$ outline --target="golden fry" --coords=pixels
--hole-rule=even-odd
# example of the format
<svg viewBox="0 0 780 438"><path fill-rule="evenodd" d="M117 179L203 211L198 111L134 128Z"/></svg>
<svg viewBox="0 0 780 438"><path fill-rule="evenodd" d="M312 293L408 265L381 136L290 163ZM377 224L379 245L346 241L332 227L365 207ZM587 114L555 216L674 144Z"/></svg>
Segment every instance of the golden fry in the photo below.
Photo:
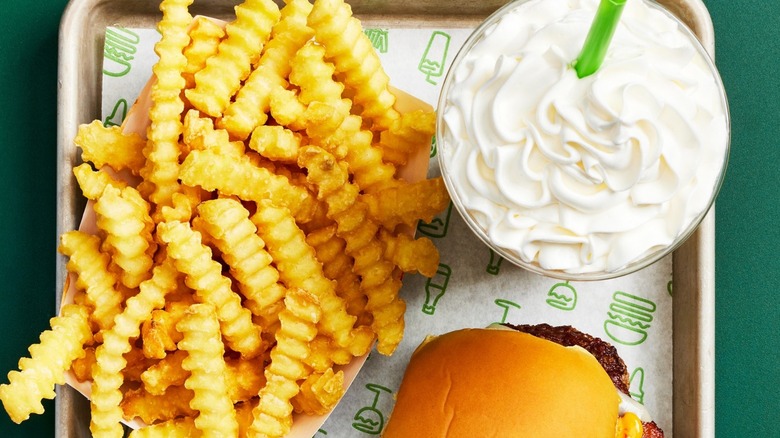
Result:
<svg viewBox="0 0 780 438"><path fill-rule="evenodd" d="M113 327L103 334L103 342L96 350L96 361L92 371L91 419L90 430L94 436L123 436L123 430L120 423L123 414L120 405L122 395L120 388L124 382L123 369L128 365L123 355L131 350L131 339L138 337L142 321L148 319L153 309L163 307L165 303L165 295L176 289L176 278L178 274L171 261L167 259L162 265L155 267L151 278L141 283L139 293L128 299L124 311L115 317Z"/></svg>
<svg viewBox="0 0 780 438"><path fill-rule="evenodd" d="M276 126L264 125L256 128L252 133L249 145L251 149L256 151L262 156L270 159L274 161L279 161L289 163L295 163L297 159L298 151L301 145L301 136L281 126Z"/></svg>
<svg viewBox="0 0 780 438"><path fill-rule="evenodd" d="M190 43L184 48L183 53L187 62L182 74L186 82L186 88L192 88L195 84L194 74L203 69L206 65L206 60L217 53L220 42L225 34L224 28L207 17L199 16L194 18L189 33L190 39Z"/></svg>
<svg viewBox="0 0 780 438"><path fill-rule="evenodd" d="M289 61L300 47L313 36L313 30L306 25L306 17L313 6L306 0L288 0L280 13L281 19L273 26L271 39L266 46L257 65L238 92L233 103L228 106L219 122L221 127L226 128L235 138L246 139L254 129L266 122L270 106L271 93L275 90L282 90L287 86L286 79L290 70Z"/></svg>
<svg viewBox="0 0 780 438"><path fill-rule="evenodd" d="M76 287L86 291L86 301L94 309L90 314L90 319L100 331L110 329L113 325L114 317L121 312L122 295L114 286L117 281L117 277L108 271L110 256L100 251L101 238L79 231L70 231L63 234L60 239L59 251L70 258L66 266L68 270L76 275Z"/></svg>
<svg viewBox="0 0 780 438"><path fill-rule="evenodd" d="M226 38L220 42L217 55L207 59L205 68L195 74L195 88L186 90L185 94L195 108L214 117L220 117L232 98L251 71L251 65L257 62L264 44L268 41L273 24L279 19L280 11L272 0L246 0L235 8L236 19L226 26Z"/></svg>
<svg viewBox="0 0 780 438"><path fill-rule="evenodd" d="M393 235L384 231L380 233L380 240L385 244L385 253L384 257L400 268L404 272L418 272L423 275L430 278L434 276L439 267L439 252L431 240L426 237L415 239L407 234L399 234Z"/></svg>
<svg viewBox="0 0 780 438"><path fill-rule="evenodd" d="M323 311L321 324L322 330L332 337L339 347L354 348L356 357L368 350L373 339L364 332L352 330L356 318L348 314L343 300L336 295L334 283L326 278L322 272L322 266L317 260L313 249L306 243L304 234L296 225L286 209L276 207L267 202L257 204L257 211L251 220L257 225L258 231L268 246L268 250L276 262L282 281L288 288L300 288L316 295Z"/></svg>
<svg viewBox="0 0 780 438"><path fill-rule="evenodd" d="M271 352L271 362L265 370L267 383L259 393L260 401L253 411L254 420L248 431L253 435L273 437L281 437L287 434L291 428L293 407L290 401L299 391L297 380L307 377L309 371L303 361L309 353L308 343L313 340L317 332L317 323L321 315L317 297L301 289L290 289L285 299L286 308L280 314L281 328L277 336L277 343Z"/></svg>
<svg viewBox="0 0 780 438"><path fill-rule="evenodd" d="M241 299L231 288L231 281L221 274L221 265L212 259L211 250L202 244L199 233L191 229L188 223L174 222L158 224L158 237L168 245L168 255L173 258L178 270L186 275L187 285L196 291L199 301L214 304L219 318L223 336L226 340L228 347L247 358L255 357L262 352L262 344L258 330L252 322L250 310L241 307Z"/></svg>
<svg viewBox="0 0 780 438"><path fill-rule="evenodd" d="M124 417L128 419L139 418L147 424L152 424L161 421L166 421L181 417L194 417L199 413L195 410L190 408L189 404L193 397L193 391L182 386L170 386L162 395L153 395L148 393L143 388L131 389L126 392L121 402Z"/></svg>
<svg viewBox="0 0 780 438"><path fill-rule="evenodd" d="M413 183L402 182L396 186L362 196L362 200L368 205L371 218L379 223L388 230L393 230L396 225L403 224L409 227L414 227L419 219L429 223L436 214L448 206L450 199L441 177L437 177Z"/></svg>
<svg viewBox="0 0 780 438"><path fill-rule="evenodd" d="M182 130L182 124L180 118L184 105L180 95L185 86L185 81L181 74L188 62L182 52L190 40L186 30L192 19L188 9L193 0L162 0L160 6L163 16L157 27L162 36L155 46L155 51L159 56L159 61L152 67L156 80L151 90L152 106L149 112L150 126L148 133L147 144L143 151L147 161L140 173L144 180L138 190L145 194L151 202L160 206L170 205L173 193L179 192L178 175L178 161L181 150L179 140Z"/></svg>
<svg viewBox="0 0 780 438"><path fill-rule="evenodd" d="M124 134L119 126L105 127L100 120L96 120L89 124L83 124L79 126L77 134L73 142L82 149L82 160L91 162L98 168L108 165L117 172L127 168L133 175L137 175L145 162L145 158L142 152L145 145L144 139L136 134Z"/></svg>
<svg viewBox="0 0 780 438"><path fill-rule="evenodd" d="M194 419L190 417L182 417L169 420L159 423L134 430L129 434L129 438L156 438L160 437L173 438L196 438L202 435L195 427Z"/></svg>
<svg viewBox="0 0 780 438"><path fill-rule="evenodd" d="M192 186L200 186L207 190L218 190L221 194L229 196L237 196L244 200L260 201L264 199L271 199L288 208L292 211L298 221L306 222L312 218L316 207L316 199L304 188L292 185L287 178L275 174L267 169L253 165L245 156L240 159L221 155L212 150L192 151L182 165L180 177L183 183Z"/></svg>
<svg viewBox="0 0 780 438"><path fill-rule="evenodd" d="M27 419L31 413L42 414L44 410L41 401L55 398L55 384L64 384L65 380L64 375L74 360L84 356L83 345L91 339L87 309L77 305L67 305L62 308L61 315L50 319L50 329L43 332L40 337L40 342L29 347L30 356L19 360L19 371L8 372L9 383L0 385L0 400L12 421L18 424Z"/></svg>
<svg viewBox="0 0 780 438"><path fill-rule="evenodd" d="M380 60L369 39L364 33L360 21L353 17L350 5L341 0L316 0L309 16L308 24L315 30L315 39L325 47L328 58L335 64L336 72L344 74L344 81L355 93L353 100L355 104L363 108L361 115L365 118L372 120L375 126L381 130L389 127L400 115L393 108L395 97L389 90L389 78L382 68Z"/></svg>
<svg viewBox="0 0 780 438"><path fill-rule="evenodd" d="M121 190L108 185L93 206L97 216L97 228L106 235L100 249L111 254L111 263L108 268L119 274L119 281L128 288L135 288L143 281L150 277L156 245L152 236L154 223L149 215L149 205L141 196L135 188L127 187Z"/></svg>
<svg viewBox="0 0 780 438"><path fill-rule="evenodd" d="M182 362L187 356L187 352L182 350L178 350L167 355L161 360L149 367L142 373L140 377L144 385L144 389L150 394L155 395L162 395L168 387L184 385L185 380L189 376L189 372L182 367Z"/></svg>
<svg viewBox="0 0 780 438"><path fill-rule="evenodd" d="M328 204L328 216L339 224L335 233L346 241L345 252L354 258L354 272L361 277L361 287L368 298L366 309L373 314L372 328L379 338L377 348L380 353L388 355L392 353L400 342L403 331L403 313L406 304L397 296L401 285L393 264L383 258L384 248L378 237L379 226L368 218L368 210L365 204L357 200L358 190L354 184L349 183L346 165L340 163L330 154L319 147L307 146L300 151L299 164L307 168L309 181L318 187L318 197Z"/></svg>
<svg viewBox="0 0 780 438"><path fill-rule="evenodd" d="M343 370L336 373L331 369L329 369L323 373L313 374L307 377L300 386L300 391L292 400L295 412L311 415L323 415L331 411L342 397L345 391Z"/></svg>
<svg viewBox="0 0 780 438"><path fill-rule="evenodd" d="M249 219L249 212L237 201L225 198L203 202L198 208L199 215L194 224L211 237L212 241L222 254L222 258L230 267L232 276L237 280L240 291L247 299L246 305L254 314L273 321L278 310L274 305L282 299L286 291L282 285L278 283L279 273L271 264L273 260L265 248L265 243L257 234L257 228Z"/></svg>
<svg viewBox="0 0 780 438"><path fill-rule="evenodd" d="M73 168L73 172L81 189L83 194L87 199L96 200L101 196L105 188L109 185L121 189L128 186L126 182L116 179L105 171L101 170L94 171L87 162Z"/></svg>
<svg viewBox="0 0 780 438"><path fill-rule="evenodd" d="M182 320L177 324L177 329L185 335L178 345L180 349L189 353L182 363L182 368L190 372L190 376L186 379L184 386L195 394L189 403L191 408L199 412L195 420L195 427L207 436L237 436L238 426L225 379L226 369L224 358L224 349L221 338L220 327L215 308L210 304L192 304Z"/></svg>

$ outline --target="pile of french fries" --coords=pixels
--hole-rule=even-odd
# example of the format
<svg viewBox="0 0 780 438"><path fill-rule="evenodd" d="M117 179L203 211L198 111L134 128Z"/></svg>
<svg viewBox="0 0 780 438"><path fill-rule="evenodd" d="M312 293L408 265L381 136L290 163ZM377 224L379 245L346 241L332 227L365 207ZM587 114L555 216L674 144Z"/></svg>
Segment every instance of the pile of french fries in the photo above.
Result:
<svg viewBox="0 0 780 438"><path fill-rule="evenodd" d="M403 334L405 304L399 297L402 273L418 272L429 277L436 273L440 255L431 241L410 234L418 220L429 221L450 202L440 178L406 181L398 173L416 151L429 148L436 118L431 111L399 112L380 61L349 5L340 0L287 0L281 10L272 0L247 0L235 7L236 18L227 25L188 13L192 0L162 0L161 39L154 49L159 56L150 90L151 106L142 130L105 126L99 121L80 126L75 140L84 161L73 172L94 214L96 232L70 231L61 236L60 252L68 257L67 269L75 287L60 312L0 390L0 398L11 419L18 423L43 410L41 400L54 398L54 385L63 384L66 371L91 385L91 433L97 437L121 437L123 420L139 419L147 426L133 431L130 436L237 436L282 437L290 431L294 412L317 415L331 411L345 391L343 372L337 368L376 347L381 354L392 354Z"/></svg>

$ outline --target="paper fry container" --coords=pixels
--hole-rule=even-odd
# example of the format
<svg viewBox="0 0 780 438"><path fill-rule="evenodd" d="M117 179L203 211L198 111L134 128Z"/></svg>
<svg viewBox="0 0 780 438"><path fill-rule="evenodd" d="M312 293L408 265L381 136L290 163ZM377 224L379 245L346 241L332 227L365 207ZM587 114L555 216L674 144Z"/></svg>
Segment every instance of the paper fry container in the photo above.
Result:
<svg viewBox="0 0 780 438"><path fill-rule="evenodd" d="M72 174L72 168L80 162L80 153L73 144L78 125L101 117L101 90L104 35L107 26L153 29L160 17L158 0L71 0L62 18L59 43L58 148L58 234L78 228L85 211L86 204ZM673 254L673 389L669 397L673 402L673 425L665 427L670 436L687 437L714 437L714 208L694 235ZM391 2L348 0L366 28L415 29L421 28L470 30L507 1L503 0L476 2L468 0L398 0ZM61 437L89 437L89 401L70 386L59 387L56 401L56 436ZM659 0L690 27L711 54L714 48L713 26L702 0ZM227 20L234 16L233 7L239 0L196 0L191 9L193 15L200 14ZM62 292L67 284L64 257L58 255L57 288L57 306L63 301ZM303 436L312 437L322 419L310 418L309 424L296 417L296 424L307 429ZM406 77L392 82L399 88L409 89ZM424 175L427 164L412 173ZM357 384L345 397L362 389ZM454 54L459 47L451 46L449 50ZM355 436L366 436L353 430ZM436 76L429 71L429 79Z"/></svg>

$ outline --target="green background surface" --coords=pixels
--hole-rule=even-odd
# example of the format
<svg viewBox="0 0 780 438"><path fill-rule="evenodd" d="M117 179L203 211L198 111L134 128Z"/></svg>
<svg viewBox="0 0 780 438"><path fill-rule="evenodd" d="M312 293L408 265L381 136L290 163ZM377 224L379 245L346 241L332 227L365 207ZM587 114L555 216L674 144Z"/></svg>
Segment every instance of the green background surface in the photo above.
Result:
<svg viewBox="0 0 780 438"><path fill-rule="evenodd" d="M727 177L717 202L716 317L716 436L721 437L780 437L780 275L780 168L780 6L780 1L705 0L714 21L716 36L716 57L729 97L732 121L732 147ZM58 25L67 0L3 0L0 4L0 175L4 189L0 190L0 300L0 374L4 383L7 370L13 370L54 314L56 254L56 122ZM46 413L17 426L0 412L0 437L42 437L54 435L54 403L45 401Z"/></svg>

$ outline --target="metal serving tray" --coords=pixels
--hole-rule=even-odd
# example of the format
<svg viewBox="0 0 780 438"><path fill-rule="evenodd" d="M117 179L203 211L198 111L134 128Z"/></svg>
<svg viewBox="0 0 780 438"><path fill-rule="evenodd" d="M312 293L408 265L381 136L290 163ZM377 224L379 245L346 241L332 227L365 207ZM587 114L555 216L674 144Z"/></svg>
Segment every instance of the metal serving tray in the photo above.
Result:
<svg viewBox="0 0 780 438"><path fill-rule="evenodd" d="M78 125L101 117L101 75L105 26L115 25L140 28L154 28L160 17L159 0L70 0L62 18L59 37L58 110L58 234L78 227L85 204L71 171L80 159L73 141ZM692 237L673 254L674 305L673 310L673 435L681 438L714 436L714 313L714 254L715 221L713 208ZM351 0L353 11L367 26L384 27L473 27L506 2L499 0L477 2L469 0L395 0L391 1ZM59 387L56 402L56 437L89 437L89 402L70 387ZM714 49L713 26L707 10L701 0L660 0L659 2L685 21L712 54ZM197 0L191 9L192 13L230 20L236 0ZM57 279L57 302L58 306L66 276L65 259L61 257L58 264Z"/></svg>

